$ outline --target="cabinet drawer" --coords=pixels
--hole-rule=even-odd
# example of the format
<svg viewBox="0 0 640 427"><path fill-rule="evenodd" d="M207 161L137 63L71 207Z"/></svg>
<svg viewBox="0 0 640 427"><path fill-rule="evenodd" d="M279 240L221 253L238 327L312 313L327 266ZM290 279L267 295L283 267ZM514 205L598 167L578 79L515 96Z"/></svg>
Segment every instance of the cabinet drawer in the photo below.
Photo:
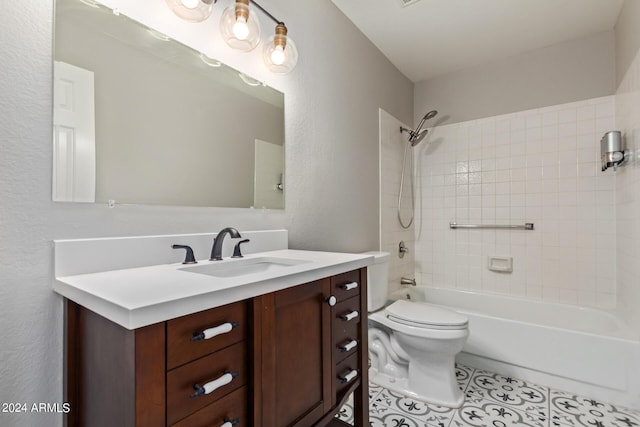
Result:
<svg viewBox="0 0 640 427"><path fill-rule="evenodd" d="M181 365L245 339L247 331L247 305L245 301L238 302L167 321L167 369L169 370ZM204 331L214 336L207 339L193 340L194 336Z"/></svg>
<svg viewBox="0 0 640 427"><path fill-rule="evenodd" d="M172 427L220 427L226 422L230 420L237 421L234 427L249 427L252 421L248 419L247 402L247 387L241 387L219 400L203 408L186 418L173 425Z"/></svg>
<svg viewBox="0 0 640 427"><path fill-rule="evenodd" d="M357 351L360 344L360 338L358 333L361 320L360 300L357 296L345 300L337 304L334 308L333 331L334 353L336 363ZM354 340L358 345L353 345Z"/></svg>
<svg viewBox="0 0 640 427"><path fill-rule="evenodd" d="M361 280L360 275L360 270L354 270L349 272L340 274L332 277L332 294L337 298L338 302L345 300L345 299L360 295Z"/></svg>
<svg viewBox="0 0 640 427"><path fill-rule="evenodd" d="M361 375L358 364L358 355L356 352L341 362L336 366L335 389L338 396L342 391L350 386L355 382L359 380Z"/></svg>
<svg viewBox="0 0 640 427"><path fill-rule="evenodd" d="M241 342L212 354L170 371L167 374L167 419L169 425L173 424L246 384L247 362L247 354L245 342ZM212 391L208 394L192 397L196 390L194 386L197 384L202 387L216 380L220 383L222 379L229 379L224 375L229 372L234 374L234 378L229 382Z"/></svg>

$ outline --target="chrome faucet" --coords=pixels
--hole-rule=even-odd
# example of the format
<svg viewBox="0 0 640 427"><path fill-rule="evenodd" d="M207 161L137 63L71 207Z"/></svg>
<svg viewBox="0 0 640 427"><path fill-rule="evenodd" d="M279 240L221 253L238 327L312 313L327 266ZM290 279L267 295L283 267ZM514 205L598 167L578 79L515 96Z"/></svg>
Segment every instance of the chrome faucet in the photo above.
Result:
<svg viewBox="0 0 640 427"><path fill-rule="evenodd" d="M227 234L229 234L231 238L241 238L240 233L236 229L231 227L227 227L218 232L218 233L214 240L211 252L210 261L218 260L222 260L222 248L224 239Z"/></svg>
<svg viewBox="0 0 640 427"><path fill-rule="evenodd" d="M416 279L414 278L405 277L401 277L401 285L407 285L416 286Z"/></svg>

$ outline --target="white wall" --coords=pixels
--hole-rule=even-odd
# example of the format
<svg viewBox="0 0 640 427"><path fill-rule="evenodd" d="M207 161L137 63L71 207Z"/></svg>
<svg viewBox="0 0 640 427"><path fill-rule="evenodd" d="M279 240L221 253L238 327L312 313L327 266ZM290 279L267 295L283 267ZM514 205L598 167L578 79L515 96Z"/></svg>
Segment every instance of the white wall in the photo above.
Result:
<svg viewBox="0 0 640 427"><path fill-rule="evenodd" d="M412 121L412 86L330 2L319 0L300 2L277 0L270 2L269 10L286 21L300 51L300 61L295 71L288 77L268 76L258 58L227 51L221 59L245 72L264 79L285 92L287 200L285 212L233 209L120 206L110 209L103 205L57 204L51 202L52 58L52 3L39 0L26 0L4 8L0 18L0 56L2 60L0 86L0 182L2 198L0 202L0 361L0 402L60 402L62 398L63 322L62 300L52 292L52 239L217 231L224 226L236 226L239 230L289 228L291 247L355 252L376 249L378 244L378 107L407 122ZM0 414L0 425L9 427L62 425L61 414ZM154 18L164 16L165 0L149 0L148 15ZM172 20L167 26L182 29L195 27ZM199 25L196 32L207 26Z"/></svg>
<svg viewBox="0 0 640 427"><path fill-rule="evenodd" d="M599 171L599 141L603 132L614 129L614 99L610 96L436 127L419 148L422 208L416 230L418 251L417 269L423 285L463 289L605 308L615 308L615 176L612 170ZM535 224L535 231L483 230L451 230L448 224L452 222L478 224ZM513 273L496 273L487 269L487 256L513 257Z"/></svg>
<svg viewBox="0 0 640 427"><path fill-rule="evenodd" d="M254 142L255 149L254 188L254 199L253 206L257 207L284 208L284 146L256 139ZM277 187L278 183L282 185L282 189Z"/></svg>
<svg viewBox="0 0 640 427"><path fill-rule="evenodd" d="M529 52L427 80L416 84L414 99L414 119L415 123L429 110L436 109L447 119L446 123L453 123L570 102L613 94L615 90L615 55L613 30Z"/></svg>

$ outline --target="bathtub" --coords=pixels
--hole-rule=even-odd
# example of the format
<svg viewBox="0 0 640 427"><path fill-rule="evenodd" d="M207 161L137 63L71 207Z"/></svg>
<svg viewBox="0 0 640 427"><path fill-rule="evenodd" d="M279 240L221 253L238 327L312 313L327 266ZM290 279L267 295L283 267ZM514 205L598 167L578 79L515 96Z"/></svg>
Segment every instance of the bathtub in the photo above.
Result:
<svg viewBox="0 0 640 427"><path fill-rule="evenodd" d="M615 403L640 410L640 332L634 332L620 319L609 312L562 304L535 301L505 296L481 294L472 292L418 286L401 290L396 296L446 306L468 316L470 334L463 350L457 357L457 362L470 366L512 376L558 389L572 392L607 402Z"/></svg>

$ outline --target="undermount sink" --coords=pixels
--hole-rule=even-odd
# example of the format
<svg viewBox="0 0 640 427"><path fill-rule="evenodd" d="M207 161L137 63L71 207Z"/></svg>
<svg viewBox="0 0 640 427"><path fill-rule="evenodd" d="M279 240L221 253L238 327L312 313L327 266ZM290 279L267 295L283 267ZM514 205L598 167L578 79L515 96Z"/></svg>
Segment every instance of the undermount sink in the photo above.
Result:
<svg viewBox="0 0 640 427"><path fill-rule="evenodd" d="M268 273L280 271L284 272L289 268L301 264L311 262L309 261L290 258L270 257L257 257L237 260L213 261L207 264L185 267L179 269L183 271L207 275L217 277L234 277L260 273Z"/></svg>

